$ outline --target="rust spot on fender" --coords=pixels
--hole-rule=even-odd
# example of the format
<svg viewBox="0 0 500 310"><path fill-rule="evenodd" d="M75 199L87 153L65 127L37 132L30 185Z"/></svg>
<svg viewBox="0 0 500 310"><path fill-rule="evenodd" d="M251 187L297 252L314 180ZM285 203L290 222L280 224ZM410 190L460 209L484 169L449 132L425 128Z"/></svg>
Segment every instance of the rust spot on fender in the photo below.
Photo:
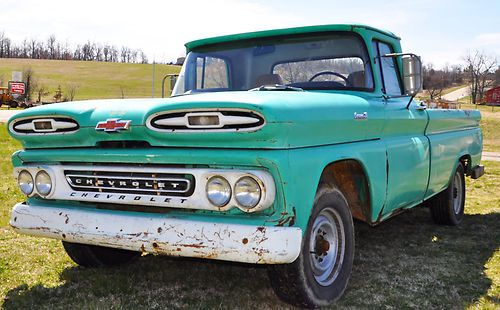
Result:
<svg viewBox="0 0 500 310"><path fill-rule="evenodd" d="M248 239L247 238L243 238L242 241L243 244L247 244L248 243Z"/></svg>
<svg viewBox="0 0 500 310"><path fill-rule="evenodd" d="M127 236L138 237L143 233L141 232L137 233L124 234Z"/></svg>
<svg viewBox="0 0 500 310"><path fill-rule="evenodd" d="M296 214L296 210L294 206L293 209L293 215L289 215L289 214L285 212L281 213L282 217L282 218L279 219L276 225L277 226L279 227L284 226L287 224L289 225L287 226L293 226L295 222Z"/></svg>
<svg viewBox="0 0 500 310"><path fill-rule="evenodd" d="M64 240L66 237L66 236L63 232L62 237Z"/></svg>
<svg viewBox="0 0 500 310"><path fill-rule="evenodd" d="M207 247L201 244L180 244L179 246L191 248L205 248Z"/></svg>
<svg viewBox="0 0 500 310"><path fill-rule="evenodd" d="M264 233L266 232L266 228L262 226L260 227L259 228L258 226L257 231Z"/></svg>
<svg viewBox="0 0 500 310"><path fill-rule="evenodd" d="M160 227L158 227L157 232L160 233L162 232L162 228Z"/></svg>
<svg viewBox="0 0 500 310"><path fill-rule="evenodd" d="M140 250L143 254L144 253L146 252L144 244L142 244L140 248Z"/></svg>
<svg viewBox="0 0 500 310"><path fill-rule="evenodd" d="M155 241L152 245L154 249L158 249L159 247L157 243Z"/></svg>

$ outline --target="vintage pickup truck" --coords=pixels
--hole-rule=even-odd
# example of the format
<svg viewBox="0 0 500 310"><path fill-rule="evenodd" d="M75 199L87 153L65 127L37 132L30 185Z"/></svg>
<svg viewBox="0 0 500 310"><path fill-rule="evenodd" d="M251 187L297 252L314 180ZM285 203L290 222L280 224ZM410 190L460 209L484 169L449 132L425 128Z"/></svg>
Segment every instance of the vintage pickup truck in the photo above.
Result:
<svg viewBox="0 0 500 310"><path fill-rule="evenodd" d="M35 108L20 112L8 121L10 135L22 142L24 149L13 154L14 175L27 200L16 205L12 212L10 225L20 233L62 240L66 252L79 265L90 267L123 264L139 256L141 252L232 261L268 265L270 281L278 296L289 303L310 307L326 305L338 299L345 290L351 273L355 247L353 218L373 226L406 209L421 205L429 206L434 220L437 224L457 225L464 216L465 176L479 177L485 172L481 164L482 140L479 111L428 109L413 97L421 89L421 63L417 55L401 53L400 39L392 33L361 25L327 25L245 33L187 42L187 55L171 98L70 102Z"/></svg>

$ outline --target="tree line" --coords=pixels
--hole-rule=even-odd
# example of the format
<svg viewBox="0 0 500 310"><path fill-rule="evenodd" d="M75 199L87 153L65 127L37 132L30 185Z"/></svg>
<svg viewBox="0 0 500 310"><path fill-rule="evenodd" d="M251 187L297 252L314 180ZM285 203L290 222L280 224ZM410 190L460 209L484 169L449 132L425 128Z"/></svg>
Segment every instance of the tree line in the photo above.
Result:
<svg viewBox="0 0 500 310"><path fill-rule="evenodd" d="M486 91L491 88L500 85L500 68L496 58L480 51L472 51L463 57L463 63L460 65L446 66L441 69L435 69L432 64L427 64L423 66L423 89L427 91L430 101L433 101L440 98L444 89L454 86L463 85L467 84L469 88L469 93L471 96L471 103L476 104L482 102Z"/></svg>
<svg viewBox="0 0 500 310"><path fill-rule="evenodd" d="M50 35L45 42L33 38L25 39L21 42L16 44L2 32L0 32L0 58L16 58L39 59L68 60L94 61L132 63L148 63L148 57L141 49L133 49L126 46L118 47L110 44L106 44L88 41L86 43L73 46L67 42L63 43L56 40L56 35Z"/></svg>

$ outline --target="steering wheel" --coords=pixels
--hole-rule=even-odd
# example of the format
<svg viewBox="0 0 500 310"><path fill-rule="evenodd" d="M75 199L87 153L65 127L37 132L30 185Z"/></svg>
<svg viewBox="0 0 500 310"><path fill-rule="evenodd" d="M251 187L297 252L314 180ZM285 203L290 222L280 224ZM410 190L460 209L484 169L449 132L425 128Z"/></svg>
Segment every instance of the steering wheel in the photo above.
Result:
<svg viewBox="0 0 500 310"><path fill-rule="evenodd" d="M321 71L312 76L308 81L309 82L311 82L318 77L324 75L331 75L336 76L344 80L345 84L346 85L350 84L349 83L348 79L346 77L339 73L331 71Z"/></svg>

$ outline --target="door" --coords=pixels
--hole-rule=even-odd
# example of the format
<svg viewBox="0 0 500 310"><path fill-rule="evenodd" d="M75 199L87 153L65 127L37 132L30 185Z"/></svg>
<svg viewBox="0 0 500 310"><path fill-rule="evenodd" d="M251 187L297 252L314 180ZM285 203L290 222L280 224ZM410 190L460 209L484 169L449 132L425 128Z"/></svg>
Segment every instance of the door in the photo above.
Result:
<svg viewBox="0 0 500 310"><path fill-rule="evenodd" d="M383 57L378 59L379 71L383 85L383 91L386 95L385 104L385 117L386 121L382 133L386 146L387 195L382 215L387 215L397 209L413 206L422 201L428 184L430 159L429 144L425 131L428 121L427 111L416 109L417 105L413 104L407 108L410 98L402 95L402 83L395 58ZM379 41L374 41L374 48L378 55L384 55L394 52L390 45Z"/></svg>

